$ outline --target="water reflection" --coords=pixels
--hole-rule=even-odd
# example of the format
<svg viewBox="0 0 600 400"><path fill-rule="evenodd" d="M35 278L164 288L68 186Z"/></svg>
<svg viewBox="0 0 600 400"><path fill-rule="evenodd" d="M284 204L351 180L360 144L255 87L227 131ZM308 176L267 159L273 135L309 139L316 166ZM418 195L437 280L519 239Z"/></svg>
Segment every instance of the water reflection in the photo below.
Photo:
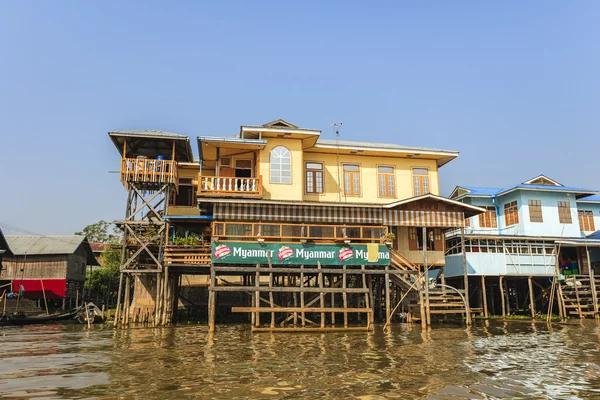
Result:
<svg viewBox="0 0 600 400"><path fill-rule="evenodd" d="M435 399L528 398L600 398L600 324L594 320L567 324L483 321L470 328L451 325L424 330L396 324L384 332L379 325L373 333L341 332L322 334L292 334L252 333L247 325L218 326L216 334L210 334L205 326L195 325L165 328L135 328L114 331L111 327L95 326L90 330L78 325L61 325L1 328L0 334L0 397L49 398L95 398L136 397L148 399L179 398L369 398L430 398Z"/></svg>

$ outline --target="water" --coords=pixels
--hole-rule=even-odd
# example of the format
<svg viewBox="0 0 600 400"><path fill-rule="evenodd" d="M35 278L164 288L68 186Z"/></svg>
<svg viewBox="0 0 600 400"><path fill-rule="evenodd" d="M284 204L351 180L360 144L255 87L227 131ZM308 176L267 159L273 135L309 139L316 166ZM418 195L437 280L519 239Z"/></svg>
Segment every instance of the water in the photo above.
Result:
<svg viewBox="0 0 600 400"><path fill-rule="evenodd" d="M383 333L378 325L374 333L287 334L251 333L248 325L220 325L214 335L209 335L204 325L192 325L163 328L134 328L127 330L115 330L107 326L55 325L0 328L0 398L139 398L143 399L284 398L360 398L369 399L402 398L460 399L505 398L600 399L600 323L590 320L564 325L533 324L529 322L477 322L474 327L437 327L425 332L416 326L394 325L390 333Z"/></svg>

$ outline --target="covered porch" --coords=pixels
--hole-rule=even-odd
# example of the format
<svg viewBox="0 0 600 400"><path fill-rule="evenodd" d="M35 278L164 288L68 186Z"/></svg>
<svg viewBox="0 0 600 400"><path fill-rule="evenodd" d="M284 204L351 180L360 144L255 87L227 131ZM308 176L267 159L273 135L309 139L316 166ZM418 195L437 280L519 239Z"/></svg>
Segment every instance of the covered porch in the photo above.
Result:
<svg viewBox="0 0 600 400"><path fill-rule="evenodd" d="M198 137L198 145L200 156L200 171L198 175L198 182L197 197L229 197L262 198L263 187L259 167L259 151L264 148L266 141L258 139L248 139L220 137Z"/></svg>

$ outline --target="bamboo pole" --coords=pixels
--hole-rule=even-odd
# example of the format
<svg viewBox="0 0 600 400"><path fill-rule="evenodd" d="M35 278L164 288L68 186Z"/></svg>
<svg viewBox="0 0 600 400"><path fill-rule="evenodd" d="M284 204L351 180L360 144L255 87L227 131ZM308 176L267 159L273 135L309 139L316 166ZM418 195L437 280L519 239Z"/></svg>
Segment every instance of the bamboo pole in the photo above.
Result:
<svg viewBox="0 0 600 400"><path fill-rule="evenodd" d="M130 276L128 273L125 278L125 300L123 306L124 321L124 325L128 325L129 323L129 319L130 299L130 295L131 287Z"/></svg>
<svg viewBox="0 0 600 400"><path fill-rule="evenodd" d="M260 290L259 292L260 284L260 274L259 267L260 269L260 264L256 264L255 283L255 289L256 287L255 296L255 307L259 308L260 306ZM260 326L260 313L256 311L255 320L255 326L258 327Z"/></svg>
<svg viewBox="0 0 600 400"><path fill-rule="evenodd" d="M49 315L49 311L48 306L47 299L44 286L43 279L40 279L40 281L42 289L45 306L46 311L47 315Z"/></svg>
<svg viewBox="0 0 600 400"><path fill-rule="evenodd" d="M586 253L587 260L589 273L590 284L592 295L595 319L600 317L599 313L599 309L597 293L597 289L595 283L595 279L594 272L592 268L591 260L588 246L586 245L585 249Z"/></svg>

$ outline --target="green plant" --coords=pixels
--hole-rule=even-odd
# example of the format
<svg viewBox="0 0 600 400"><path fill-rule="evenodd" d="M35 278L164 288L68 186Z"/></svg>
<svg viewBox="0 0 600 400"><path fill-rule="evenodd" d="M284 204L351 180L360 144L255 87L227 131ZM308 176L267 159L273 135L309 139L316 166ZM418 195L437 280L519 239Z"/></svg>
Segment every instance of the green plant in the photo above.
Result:
<svg viewBox="0 0 600 400"><path fill-rule="evenodd" d="M390 232L389 232L384 235L384 238L389 241L393 241L396 237L394 233Z"/></svg>
<svg viewBox="0 0 600 400"><path fill-rule="evenodd" d="M177 237L173 240L173 244L182 246L183 245L193 246L197 246L201 244L201 238L191 235L186 238L187 237Z"/></svg>

